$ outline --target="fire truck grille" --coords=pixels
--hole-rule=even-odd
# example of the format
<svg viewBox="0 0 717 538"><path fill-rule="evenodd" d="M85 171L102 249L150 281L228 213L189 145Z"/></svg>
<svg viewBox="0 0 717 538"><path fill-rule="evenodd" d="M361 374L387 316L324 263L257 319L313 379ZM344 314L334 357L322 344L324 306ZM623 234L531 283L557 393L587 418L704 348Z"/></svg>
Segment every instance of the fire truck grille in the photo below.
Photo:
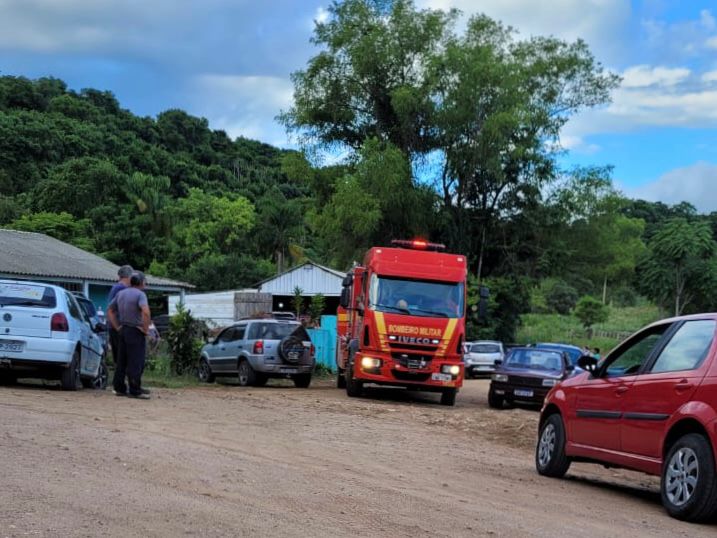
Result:
<svg viewBox="0 0 717 538"><path fill-rule="evenodd" d="M403 372L405 371L392 370L393 377L397 380L404 381L425 382L430 378L431 374L429 373L414 373L409 371Z"/></svg>
<svg viewBox="0 0 717 538"><path fill-rule="evenodd" d="M398 350L408 350L413 351L425 354L430 353L434 353L438 350L438 346L426 345L416 345L391 342L390 341L389 345L391 349Z"/></svg>
<svg viewBox="0 0 717 538"><path fill-rule="evenodd" d="M391 355L394 361L404 367L411 369L421 369L425 368L430 364L433 357L429 354L407 353L393 351Z"/></svg>

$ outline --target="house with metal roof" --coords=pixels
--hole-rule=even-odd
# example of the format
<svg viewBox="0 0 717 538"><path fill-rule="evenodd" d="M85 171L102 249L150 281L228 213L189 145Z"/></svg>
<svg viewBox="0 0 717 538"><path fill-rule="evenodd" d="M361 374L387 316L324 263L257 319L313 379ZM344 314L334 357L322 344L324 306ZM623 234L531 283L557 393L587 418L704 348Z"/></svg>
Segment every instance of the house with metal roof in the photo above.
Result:
<svg viewBox="0 0 717 538"><path fill-rule="evenodd" d="M0 229L0 279L30 280L55 283L69 290L82 292L98 306L106 308L106 297L111 287L117 280L117 273L119 266L101 257L44 234L4 229ZM147 275L147 290L182 295L194 286L183 282Z"/></svg>

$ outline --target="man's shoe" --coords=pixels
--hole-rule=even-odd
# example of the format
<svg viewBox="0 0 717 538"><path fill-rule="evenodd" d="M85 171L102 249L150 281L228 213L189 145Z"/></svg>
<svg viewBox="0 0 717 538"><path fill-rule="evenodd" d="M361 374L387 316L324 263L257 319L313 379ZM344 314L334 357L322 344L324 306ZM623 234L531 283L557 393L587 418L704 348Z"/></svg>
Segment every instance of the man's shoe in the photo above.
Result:
<svg viewBox="0 0 717 538"><path fill-rule="evenodd" d="M150 398L149 394L142 393L136 394L129 393L126 395L130 398L137 399L149 400Z"/></svg>
<svg viewBox="0 0 717 538"><path fill-rule="evenodd" d="M118 391L115 389L113 389L112 393L116 396L124 397L127 396L127 392L122 391Z"/></svg>
<svg viewBox="0 0 717 538"><path fill-rule="evenodd" d="M149 389L144 388L140 388L141 393L144 394L148 395L152 393L151 392Z"/></svg>

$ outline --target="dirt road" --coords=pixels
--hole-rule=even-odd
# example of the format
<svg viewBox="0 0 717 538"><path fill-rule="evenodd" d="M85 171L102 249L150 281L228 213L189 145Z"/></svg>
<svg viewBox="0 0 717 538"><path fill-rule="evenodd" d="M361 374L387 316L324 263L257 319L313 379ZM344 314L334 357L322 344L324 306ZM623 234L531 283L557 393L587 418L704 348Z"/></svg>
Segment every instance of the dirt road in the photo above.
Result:
<svg viewBox="0 0 717 538"><path fill-rule="evenodd" d="M436 395L415 396L393 391L372 391L367 399L351 400L325 382L308 390L285 387L254 389L218 385L204 388L154 391L152 401L135 401L114 397L110 391L67 393L39 386L0 387L0 536L440 536L691 537L714 537L717 526L695 526L669 519L660 508L657 481L647 476L576 464L564 480L544 479L534 472L532 452L538 413L524 408L494 412L485 405L486 380L468 381L454 409L436 405Z"/></svg>

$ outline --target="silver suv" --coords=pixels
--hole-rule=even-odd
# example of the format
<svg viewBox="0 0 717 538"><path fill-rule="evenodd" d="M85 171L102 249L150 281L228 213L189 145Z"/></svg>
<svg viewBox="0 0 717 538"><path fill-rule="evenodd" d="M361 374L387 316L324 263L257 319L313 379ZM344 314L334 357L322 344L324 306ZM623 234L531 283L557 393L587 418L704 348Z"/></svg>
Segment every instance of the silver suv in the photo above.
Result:
<svg viewBox="0 0 717 538"><path fill-rule="evenodd" d="M310 384L315 364L314 348L307 332L301 324L295 321L272 319L255 319L241 321L225 329L212 341L203 346L199 363L198 374L200 381L210 383L217 377L237 377L240 386L264 386L269 378L292 378L296 387L307 388Z"/></svg>

